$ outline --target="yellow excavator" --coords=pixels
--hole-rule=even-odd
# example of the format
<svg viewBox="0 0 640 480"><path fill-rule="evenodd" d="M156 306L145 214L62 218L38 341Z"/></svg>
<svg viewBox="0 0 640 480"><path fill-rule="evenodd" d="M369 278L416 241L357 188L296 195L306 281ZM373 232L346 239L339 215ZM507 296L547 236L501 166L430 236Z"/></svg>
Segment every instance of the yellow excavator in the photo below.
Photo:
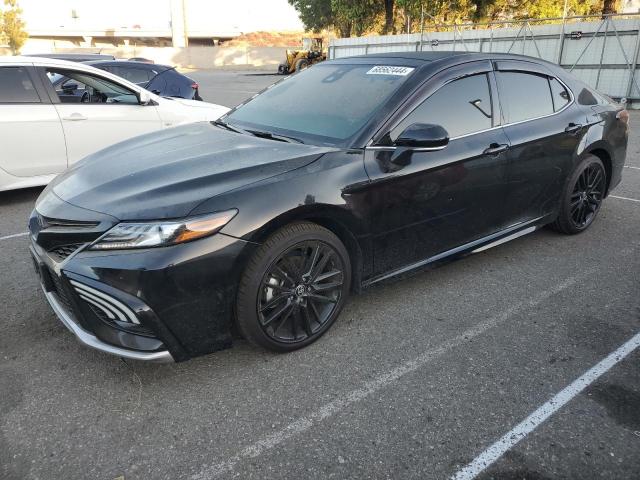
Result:
<svg viewBox="0 0 640 480"><path fill-rule="evenodd" d="M302 39L302 48L299 50L286 50L286 62L278 66L278 73L284 75L290 74L306 68L313 64L326 60L327 56L323 48L323 38L319 37L309 38L306 37Z"/></svg>

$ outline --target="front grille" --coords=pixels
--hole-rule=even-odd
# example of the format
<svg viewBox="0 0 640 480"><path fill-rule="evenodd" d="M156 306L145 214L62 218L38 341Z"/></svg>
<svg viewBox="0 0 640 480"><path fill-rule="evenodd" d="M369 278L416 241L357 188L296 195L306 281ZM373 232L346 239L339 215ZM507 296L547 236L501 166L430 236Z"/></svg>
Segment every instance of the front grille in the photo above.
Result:
<svg viewBox="0 0 640 480"><path fill-rule="evenodd" d="M61 228L77 229L88 228L93 228L98 226L99 222L87 221L81 221L71 220L57 219L41 216L43 215L38 214L38 220L42 228L48 228L52 227Z"/></svg>
<svg viewBox="0 0 640 480"><path fill-rule="evenodd" d="M52 249L48 252L51 257L57 262L60 262L64 260L73 253L80 248L84 244L80 243L73 243L75 244L61 245L56 247Z"/></svg>

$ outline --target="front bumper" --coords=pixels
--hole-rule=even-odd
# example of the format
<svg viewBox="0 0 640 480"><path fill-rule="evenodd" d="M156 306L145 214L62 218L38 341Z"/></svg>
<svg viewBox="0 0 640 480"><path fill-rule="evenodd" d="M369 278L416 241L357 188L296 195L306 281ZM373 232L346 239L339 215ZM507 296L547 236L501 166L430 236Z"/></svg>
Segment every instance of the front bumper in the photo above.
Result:
<svg viewBox="0 0 640 480"><path fill-rule="evenodd" d="M98 350L124 358L146 361L159 362L170 362L174 360L170 352L166 350L151 352L137 351L118 347L102 341L92 334L82 328L71 312L66 309L61 303L55 293L46 291L43 286L43 291L47 300L52 308L54 312L64 325L77 337L79 341L85 345Z"/></svg>
<svg viewBox="0 0 640 480"><path fill-rule="evenodd" d="M44 249L32 238L31 252L47 299L59 319L84 344L104 352L131 359L151 361L179 361L231 347L231 328L236 286L245 257L256 245L218 233L211 237L171 247L103 252L85 250L86 244L61 261Z"/></svg>

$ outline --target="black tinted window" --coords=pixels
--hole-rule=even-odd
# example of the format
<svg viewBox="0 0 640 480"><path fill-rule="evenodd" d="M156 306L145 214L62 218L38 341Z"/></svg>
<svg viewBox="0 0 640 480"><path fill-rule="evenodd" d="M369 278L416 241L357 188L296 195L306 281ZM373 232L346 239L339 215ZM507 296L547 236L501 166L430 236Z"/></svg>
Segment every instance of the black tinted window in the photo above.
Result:
<svg viewBox="0 0 640 480"><path fill-rule="evenodd" d="M40 103L40 98L31 80L25 67L0 67L0 103Z"/></svg>
<svg viewBox="0 0 640 480"><path fill-rule="evenodd" d="M391 139L395 140L404 129L414 123L423 123L438 124L444 127L451 138L491 128L492 124L492 111L489 84L485 74L468 77L452 82L442 87L427 99L403 120L391 133Z"/></svg>
<svg viewBox="0 0 640 480"><path fill-rule="evenodd" d="M600 104L602 105L610 102L600 94L585 87L580 92L578 95L578 103L582 105L596 105Z"/></svg>
<svg viewBox="0 0 640 480"><path fill-rule="evenodd" d="M139 84L148 82L150 78L150 72L142 68L130 67L116 66L112 66L107 70L133 83Z"/></svg>
<svg viewBox="0 0 640 480"><path fill-rule="evenodd" d="M546 76L525 73L509 72L498 72L497 74L499 85L501 104L507 123L511 123L535 118L547 115L554 112L553 104L548 80Z"/></svg>
<svg viewBox="0 0 640 480"><path fill-rule="evenodd" d="M570 100L570 95L566 88L555 78L550 78L549 82L550 82L552 96L554 108L554 111L558 111L562 109Z"/></svg>

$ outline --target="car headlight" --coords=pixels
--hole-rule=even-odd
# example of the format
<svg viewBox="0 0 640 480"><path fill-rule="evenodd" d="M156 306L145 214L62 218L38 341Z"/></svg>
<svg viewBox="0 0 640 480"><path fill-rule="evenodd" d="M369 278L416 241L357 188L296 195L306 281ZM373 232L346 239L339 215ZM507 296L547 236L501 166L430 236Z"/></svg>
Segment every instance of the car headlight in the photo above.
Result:
<svg viewBox="0 0 640 480"><path fill-rule="evenodd" d="M117 224L90 246L89 250L108 250L163 247L191 241L211 235L217 232L237 214L236 208L227 211L184 219L154 222L124 222Z"/></svg>

